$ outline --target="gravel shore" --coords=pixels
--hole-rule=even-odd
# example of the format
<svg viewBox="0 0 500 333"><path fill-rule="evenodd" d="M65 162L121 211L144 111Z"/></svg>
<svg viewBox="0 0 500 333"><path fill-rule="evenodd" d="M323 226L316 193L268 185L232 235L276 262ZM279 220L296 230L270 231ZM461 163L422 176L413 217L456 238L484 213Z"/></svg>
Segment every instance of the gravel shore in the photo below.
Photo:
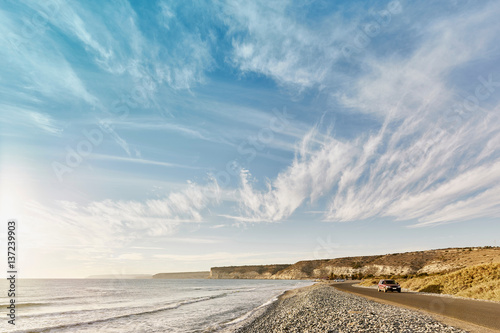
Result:
<svg viewBox="0 0 500 333"><path fill-rule="evenodd" d="M237 329L234 333L262 333L283 332L310 333L314 332L331 333L360 332L401 332L405 333L430 332L467 332L460 329L445 325L422 313L390 305L377 303L358 296L340 291L326 284L321 283L315 285L290 291L286 293L277 301L270 306L265 313L256 318L245 326Z"/></svg>

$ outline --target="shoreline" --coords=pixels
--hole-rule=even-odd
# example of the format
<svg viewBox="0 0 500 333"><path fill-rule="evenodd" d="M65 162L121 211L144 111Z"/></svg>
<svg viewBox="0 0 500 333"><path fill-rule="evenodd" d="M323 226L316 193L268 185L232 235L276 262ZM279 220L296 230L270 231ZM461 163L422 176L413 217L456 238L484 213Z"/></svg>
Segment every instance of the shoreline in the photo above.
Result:
<svg viewBox="0 0 500 333"><path fill-rule="evenodd" d="M259 318L272 308L277 305L279 301L283 298L289 297L288 295L294 294L302 289L311 287L317 284L312 281L310 281L314 284L308 286L298 287L283 291L282 293L268 300L268 301L253 309L241 316L229 322L219 324L219 328L213 332L220 333L230 333L237 332L247 326L251 325L251 323Z"/></svg>
<svg viewBox="0 0 500 333"><path fill-rule="evenodd" d="M327 332L331 333L352 332L384 332L405 331L462 333L468 332L455 326L450 326L434 319L431 315L418 311L392 305L379 303L356 295L337 290L328 283L320 282L309 286L293 289L286 291L273 302L267 306L258 308L249 316L235 325L229 326L217 332L224 333L289 332Z"/></svg>

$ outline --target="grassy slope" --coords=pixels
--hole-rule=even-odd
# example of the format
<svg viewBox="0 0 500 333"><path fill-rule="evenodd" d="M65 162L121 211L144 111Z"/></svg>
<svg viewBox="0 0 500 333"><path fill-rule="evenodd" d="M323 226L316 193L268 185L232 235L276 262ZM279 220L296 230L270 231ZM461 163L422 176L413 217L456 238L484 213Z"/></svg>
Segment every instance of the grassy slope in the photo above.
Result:
<svg viewBox="0 0 500 333"><path fill-rule="evenodd" d="M403 288L407 288L414 291L440 293L479 299L500 301L500 264L496 263L492 264L485 264L464 268L454 272L422 277L410 277L406 279L397 279ZM362 285L369 286L377 283L376 278L362 281Z"/></svg>

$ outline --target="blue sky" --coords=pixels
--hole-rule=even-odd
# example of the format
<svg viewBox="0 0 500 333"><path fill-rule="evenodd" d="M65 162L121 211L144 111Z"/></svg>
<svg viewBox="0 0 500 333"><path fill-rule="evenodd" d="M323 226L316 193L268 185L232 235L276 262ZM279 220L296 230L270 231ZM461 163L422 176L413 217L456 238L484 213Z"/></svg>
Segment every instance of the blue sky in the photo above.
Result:
<svg viewBox="0 0 500 333"><path fill-rule="evenodd" d="M499 245L500 187L500 4L495 1L434 1L416 3L404 1L215 1L211 2L149 1L78 2L49 0L5 2L0 9L1 102L0 160L2 221L15 217L19 222L20 272L23 277L82 277L93 274L120 274L207 270L212 266L294 262L298 260L376 254L456 246Z"/></svg>

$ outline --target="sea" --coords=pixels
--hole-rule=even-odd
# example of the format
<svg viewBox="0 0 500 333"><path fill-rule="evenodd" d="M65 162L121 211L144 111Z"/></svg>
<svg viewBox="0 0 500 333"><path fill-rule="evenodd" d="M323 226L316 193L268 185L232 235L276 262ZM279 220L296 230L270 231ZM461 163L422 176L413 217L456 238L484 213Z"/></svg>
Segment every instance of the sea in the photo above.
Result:
<svg viewBox="0 0 500 333"><path fill-rule="evenodd" d="M146 279L22 279L16 281L15 318L15 325L9 324L8 309L10 299L7 295L8 287L6 279L0 285L0 305L0 332L61 332L102 332L106 333L143 332L230 332L232 327L236 327L276 300L279 295L290 289L311 285L312 281L268 280L238 280L182 279L176 280Z"/></svg>

